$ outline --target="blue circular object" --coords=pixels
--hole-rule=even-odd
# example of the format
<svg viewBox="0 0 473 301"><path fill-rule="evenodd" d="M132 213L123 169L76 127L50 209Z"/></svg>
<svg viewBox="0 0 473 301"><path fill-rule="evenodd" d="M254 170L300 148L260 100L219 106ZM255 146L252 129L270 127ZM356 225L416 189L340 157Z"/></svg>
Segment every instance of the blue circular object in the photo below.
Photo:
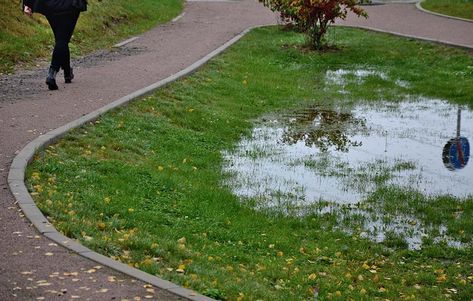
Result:
<svg viewBox="0 0 473 301"><path fill-rule="evenodd" d="M456 170L464 168L467 164L469 160L470 154L470 148L469 143L467 138L463 137L458 137L460 138L455 138L448 141L443 150L443 162L446 167L450 170Z"/></svg>

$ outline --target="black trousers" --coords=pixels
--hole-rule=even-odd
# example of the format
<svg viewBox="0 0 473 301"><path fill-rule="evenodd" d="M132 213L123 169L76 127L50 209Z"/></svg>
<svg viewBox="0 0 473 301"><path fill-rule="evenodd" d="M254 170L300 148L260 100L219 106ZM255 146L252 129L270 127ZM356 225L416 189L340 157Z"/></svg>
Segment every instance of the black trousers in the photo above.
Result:
<svg viewBox="0 0 473 301"><path fill-rule="evenodd" d="M55 15L47 15L46 17L51 27L54 34L55 39L55 43L54 48L52 55L51 66L55 71L59 71L61 67L64 70L70 70L70 58L69 43L71 38L79 16L80 12L69 12Z"/></svg>

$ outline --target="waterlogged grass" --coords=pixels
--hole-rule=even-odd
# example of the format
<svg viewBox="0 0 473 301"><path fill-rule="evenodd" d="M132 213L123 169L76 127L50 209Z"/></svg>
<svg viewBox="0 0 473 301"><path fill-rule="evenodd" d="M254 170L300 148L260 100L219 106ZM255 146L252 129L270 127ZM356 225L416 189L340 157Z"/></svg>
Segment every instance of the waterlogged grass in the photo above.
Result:
<svg viewBox="0 0 473 301"><path fill-rule="evenodd" d="M448 15L458 17L469 19L473 20L473 0L426 0L421 3L422 7L431 11Z"/></svg>
<svg viewBox="0 0 473 301"><path fill-rule="evenodd" d="M470 242L473 235L473 199L457 199L443 196L430 198L394 187L379 188L356 207L339 206L333 210L308 209L305 216L290 216L270 210L254 210L250 202L244 204L221 183L232 175L222 175L222 151L234 149L242 135L250 135L254 120L266 113L313 104L328 105L342 101L348 106L361 100L374 102L380 99L402 101L402 95L422 95L447 99L453 102L470 105L473 92L473 56L461 50L350 29L337 28L335 34L340 50L326 53L307 53L301 50L303 36L273 28L254 30L229 51L215 59L193 75L169 85L151 96L108 114L95 123L74 131L39 155L28 169L28 185L38 205L60 231L103 254L218 299L233 300L306 300L313 297L315 288L321 300L470 300L473 293L473 249L470 244L458 249L425 237L421 250L408 250L404 235L393 229L382 243L373 242L362 226L371 212L374 216L378 207L389 213L386 219L393 219L400 213L416 217L415 222L446 226L452 239ZM357 85L346 86L342 95L338 86L325 83L326 70L376 69L385 72L391 80L367 80ZM410 85L395 85L392 80L407 81ZM321 202L318 209L331 206L330 202ZM408 162L399 169L416 168ZM342 214L359 209L359 214Z"/></svg>
<svg viewBox="0 0 473 301"><path fill-rule="evenodd" d="M88 52L110 46L124 38L147 30L158 23L163 23L172 19L182 10L182 0L162 0L158 1L152 0L131 1L123 0L89 0L88 12L82 13L70 45L72 55L82 55ZM0 20L0 73L12 72L17 64L30 65L35 64L41 58L47 58L50 54L53 43L53 35L45 18L39 14L35 14L33 18L29 18L23 15L20 8L19 1L1 0L0 12L3 16Z"/></svg>

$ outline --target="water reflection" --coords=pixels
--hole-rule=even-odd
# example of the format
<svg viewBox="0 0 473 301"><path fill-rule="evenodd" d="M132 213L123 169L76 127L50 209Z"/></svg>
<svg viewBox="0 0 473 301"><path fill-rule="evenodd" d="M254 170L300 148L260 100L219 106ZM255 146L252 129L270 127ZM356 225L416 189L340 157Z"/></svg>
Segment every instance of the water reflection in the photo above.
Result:
<svg viewBox="0 0 473 301"><path fill-rule="evenodd" d="M298 111L295 115L285 114L276 117L266 118L267 122L259 125L254 129L251 137L242 140L234 152L223 153L227 163L223 168L234 175L228 183L238 196L260 199L265 206L277 206L283 202L304 205L324 200L342 203L356 203L380 186L395 185L418 191L428 195L448 194L459 197L473 195L473 169L463 163L463 168L454 173L450 172L439 157L443 150L446 141L455 135L455 125L457 121L457 108L446 101L422 99L397 103L359 104L348 113L340 108L322 109L316 107L303 111ZM473 135L473 112L464 109L463 118L462 133L465 137Z"/></svg>
<svg viewBox="0 0 473 301"><path fill-rule="evenodd" d="M322 151L328 151L329 148L333 147L338 151L347 152L350 147L362 146L362 142L350 139L350 136L357 132L367 131L365 118L355 118L351 112L342 112L330 110L315 106L304 110L298 111L291 115L285 116L288 121L289 125L286 129L282 137L282 142L291 145L295 144L302 141L307 147L314 147Z"/></svg>
<svg viewBox="0 0 473 301"><path fill-rule="evenodd" d="M467 138L461 136L461 109L459 107L457 117L457 134L455 138L449 140L443 149L442 156L443 162L447 169L453 171L464 168L468 163L469 158L470 154L470 149L469 142Z"/></svg>

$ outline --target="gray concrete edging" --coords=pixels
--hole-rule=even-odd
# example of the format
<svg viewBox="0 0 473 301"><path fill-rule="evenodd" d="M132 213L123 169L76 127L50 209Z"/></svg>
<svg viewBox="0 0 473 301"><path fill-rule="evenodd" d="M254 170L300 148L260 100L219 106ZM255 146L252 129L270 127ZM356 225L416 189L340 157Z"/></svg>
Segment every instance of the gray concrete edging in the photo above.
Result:
<svg viewBox="0 0 473 301"><path fill-rule="evenodd" d="M93 251L74 240L67 237L58 232L37 207L24 182L27 165L32 161L36 153L40 152L72 130L96 120L110 110L123 106L136 99L144 96L168 84L192 73L210 60L224 51L238 41L251 30L263 26L255 26L245 30L202 58L186 68L162 80L123 97L103 107L38 137L29 143L15 156L9 170L8 183L11 191L26 218L33 224L40 233L66 248L82 256L130 276L148 283L173 294L194 301L212 301L213 299L190 290L117 261Z"/></svg>
<svg viewBox="0 0 473 301"><path fill-rule="evenodd" d="M416 3L416 8L425 13L426 13L442 17L451 19L463 21L468 22L473 22L473 20L447 15L431 11L426 9L421 6L421 3L425 1L426 0L421 0L417 2Z"/></svg>
<svg viewBox="0 0 473 301"><path fill-rule="evenodd" d="M358 28L367 30L375 32L390 34L401 37L413 39L423 41L431 42L439 44L441 44L453 47L462 48L468 50L473 50L473 46L468 45L464 44L450 43L450 42L433 39L412 35L404 34L391 31L383 30L367 26L338 24L334 26L336 26Z"/></svg>
<svg viewBox="0 0 473 301"><path fill-rule="evenodd" d="M139 39L138 35L137 37L132 37L127 39L112 46L112 48L119 48L124 46L138 39ZM185 15L185 12L182 12L181 14L177 16L173 19L169 22L171 23L174 23L178 21L180 19Z"/></svg>

